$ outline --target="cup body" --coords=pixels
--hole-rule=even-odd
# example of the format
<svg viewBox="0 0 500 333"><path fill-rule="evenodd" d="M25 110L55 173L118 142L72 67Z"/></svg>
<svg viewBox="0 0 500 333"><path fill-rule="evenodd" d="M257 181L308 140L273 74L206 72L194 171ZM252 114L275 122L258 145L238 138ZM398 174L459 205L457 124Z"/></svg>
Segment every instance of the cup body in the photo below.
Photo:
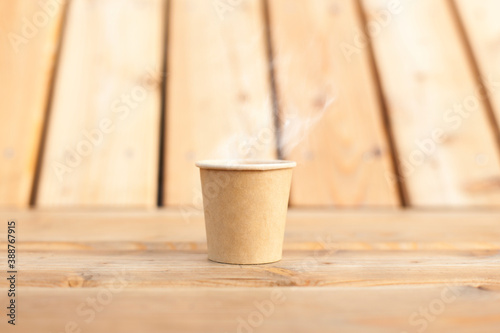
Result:
<svg viewBox="0 0 500 333"><path fill-rule="evenodd" d="M234 264L260 264L278 261L282 258L282 250L292 175L292 169L296 162L282 161L203 161L196 163L200 170L203 198L208 251L208 258L213 261Z"/></svg>

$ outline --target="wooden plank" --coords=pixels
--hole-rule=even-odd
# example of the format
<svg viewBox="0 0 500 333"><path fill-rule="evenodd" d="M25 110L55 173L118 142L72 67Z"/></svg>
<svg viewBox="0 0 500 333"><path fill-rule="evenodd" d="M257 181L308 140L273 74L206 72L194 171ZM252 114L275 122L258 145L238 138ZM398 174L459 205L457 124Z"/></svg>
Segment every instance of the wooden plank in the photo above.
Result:
<svg viewBox="0 0 500 333"><path fill-rule="evenodd" d="M172 0L171 5L172 19L169 35L166 132L165 195L164 201L166 205L192 205L201 208L201 196L199 172L194 165L196 160L222 158L233 159L244 158L267 159L276 157L276 148L271 95L268 70L262 1L256 0L226 2L198 0Z"/></svg>
<svg viewBox="0 0 500 333"><path fill-rule="evenodd" d="M500 37L500 23L495 17L495 13L500 12L500 2L493 0L476 1L468 0L454 0L456 5L474 55L482 77L482 80L487 91L495 113L498 126L500 125L500 49L498 46L498 41Z"/></svg>
<svg viewBox="0 0 500 333"><path fill-rule="evenodd" d="M207 261L204 246L203 215L194 213L189 221L177 210L151 211L71 211L0 211L0 220L17 220L19 268L18 323L17 332L58 332L76 330L99 332L119 331L124 332L202 332L248 331L246 324L250 323L250 331L281 332L407 332L422 330L429 332L496 332L500 327L500 278L498 274L500 241L500 212L488 211L447 212L443 211L291 211L288 220L284 258L281 262L265 265L224 265ZM14 330L3 320L0 324L3 333ZM0 302L7 302L7 293L0 293ZM0 240L6 239L4 228L0 233ZM5 271L5 262L0 260L0 270ZM0 288L6 287L6 282L0 279Z"/></svg>
<svg viewBox="0 0 500 333"><path fill-rule="evenodd" d="M325 248L316 244L322 242L334 244L340 249L379 250L417 250L461 249L465 250L484 249L500 249L500 212L479 210L446 211L392 210L345 210L340 211L328 210L301 210L293 209L288 212L286 231L286 244L295 243L310 244L304 249L315 250ZM153 243L205 243L205 234L203 213L195 213L188 220L178 209L171 209L150 211L134 210L125 210L93 211L77 209L65 210L18 210L0 210L0 220L14 219L21 223L23 242L85 243L90 242L131 242L135 241ZM4 242L6 229L0 229L0 241ZM289 249L297 250L301 247L293 247Z"/></svg>
<svg viewBox="0 0 500 333"><path fill-rule="evenodd" d="M86 287L109 287L116 272L125 266L130 287L146 288L151 287L211 286L252 287L279 286L337 286L424 285L453 283L467 285L500 285L498 252L500 248L500 213L486 212L393 212L389 211L359 212L320 212L290 211L286 232L283 261L267 265L221 265L207 260L203 218L199 214L187 222L178 211L142 212L0 212L2 220L14 219L18 222L19 240L17 246L22 263L23 280L18 283L23 287L70 287L76 284ZM0 240L6 239L5 231L1 231ZM5 286L8 281L0 281L0 286Z"/></svg>
<svg viewBox="0 0 500 333"><path fill-rule="evenodd" d="M262 287L285 286L307 287L318 286L345 286L349 287L374 286L429 285L450 283L468 285L495 285L500 288L498 249L464 251L460 250L415 250L411 251L387 250L342 250L335 244L327 244L328 248L321 250L290 250L289 247L305 247L309 244L286 244L283 259L277 263L260 266L250 265L229 266L212 262L207 259L206 247L191 242L186 244L177 242L162 244L144 242L112 243L64 243L52 244L20 242L18 246L22 277L18 282L19 288L34 287L72 287L76 284L86 287L112 287L116 271L126 270L129 287L137 288L160 287ZM0 287L9 287L9 281L2 279Z"/></svg>
<svg viewBox="0 0 500 333"><path fill-rule="evenodd" d="M399 13L386 18L380 10L386 10L387 2L383 0L363 0L367 20L377 27L372 34L372 41L395 137L399 161L409 197L409 204L415 206L500 206L500 165L497 146L489 123L484 102L478 94L479 85L475 80L472 66L468 59L448 2L443 0L402 1Z"/></svg>
<svg viewBox="0 0 500 333"><path fill-rule="evenodd" d="M156 205L157 196L161 86L165 14L166 8L164 0L147 0L138 2L133 0L110 0L98 1L76 0L71 2L57 79L39 188L36 204L40 206L118 206L123 205L149 207Z"/></svg>
<svg viewBox="0 0 500 333"><path fill-rule="evenodd" d="M341 0L304 0L298 1L269 1L272 39L278 99L279 99L282 135L281 146L284 157L298 162L292 186L291 204L297 206L395 206L399 204L395 183L388 182L385 175L393 173L390 150L388 146L381 114L381 105L377 96L376 83L372 74L368 50L364 48L354 55L346 51L346 44L351 44L361 26L355 1Z"/></svg>
<svg viewBox="0 0 500 333"><path fill-rule="evenodd" d="M53 72L60 36L60 31L65 1L59 1L56 5L49 7L40 6L38 2L29 0L13 1L1 0L0 5L0 29L2 37L0 41L0 76L2 80L0 90L0 177L2 184L0 188L0 206L7 207L27 207L29 204L37 163L38 154Z"/></svg>
<svg viewBox="0 0 500 333"><path fill-rule="evenodd" d="M2 332L67 332L75 331L108 332L112 331L127 332L260 332L357 332L392 333L424 331L429 332L483 333L497 332L500 327L500 291L483 286L475 288L466 286L416 286L361 288L243 288L163 288L131 289L117 276L114 289L102 288L25 288L19 295L19 309L18 326L11 328L4 319L0 324Z"/></svg>

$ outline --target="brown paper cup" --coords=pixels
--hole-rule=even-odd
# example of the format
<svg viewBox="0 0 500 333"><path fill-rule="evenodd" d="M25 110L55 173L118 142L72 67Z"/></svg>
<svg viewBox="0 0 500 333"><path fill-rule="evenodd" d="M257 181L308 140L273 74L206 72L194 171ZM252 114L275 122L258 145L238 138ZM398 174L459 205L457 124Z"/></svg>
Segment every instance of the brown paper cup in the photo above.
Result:
<svg viewBox="0 0 500 333"><path fill-rule="evenodd" d="M213 261L234 264L261 264L279 261L282 257L282 250L286 218L292 175L292 168L296 166L296 162L284 161L202 161L195 164L200 168L208 251L208 258Z"/></svg>

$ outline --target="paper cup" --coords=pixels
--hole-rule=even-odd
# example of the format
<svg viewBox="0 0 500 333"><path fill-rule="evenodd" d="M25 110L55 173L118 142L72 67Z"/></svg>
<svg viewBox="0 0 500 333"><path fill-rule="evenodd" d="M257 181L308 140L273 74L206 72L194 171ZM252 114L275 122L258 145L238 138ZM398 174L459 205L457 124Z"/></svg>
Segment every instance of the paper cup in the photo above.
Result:
<svg viewBox="0 0 500 333"><path fill-rule="evenodd" d="M208 251L208 258L213 261L232 264L261 264L279 261L282 257L282 250L286 218L292 175L292 168L296 166L296 162L286 161L213 161L201 161L195 164L200 168Z"/></svg>

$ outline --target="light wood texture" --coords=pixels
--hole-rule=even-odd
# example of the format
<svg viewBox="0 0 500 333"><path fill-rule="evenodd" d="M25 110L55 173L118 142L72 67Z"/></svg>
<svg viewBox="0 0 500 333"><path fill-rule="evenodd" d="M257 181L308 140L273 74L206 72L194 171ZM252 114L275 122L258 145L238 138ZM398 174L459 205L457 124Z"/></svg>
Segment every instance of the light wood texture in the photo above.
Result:
<svg viewBox="0 0 500 333"><path fill-rule="evenodd" d="M166 5L164 0L127 1L117 0L93 1L89 0L75 0L70 4L54 97L37 201L37 206L155 206L157 197L161 85Z"/></svg>
<svg viewBox="0 0 500 333"><path fill-rule="evenodd" d="M65 1L59 1L59 5L47 12L35 1L25 0L15 1L1 0L0 5L0 79L0 194L0 206L7 207L28 207L36 169L38 152L50 89L50 84L53 74L57 49L59 44L62 19Z"/></svg>
<svg viewBox="0 0 500 333"><path fill-rule="evenodd" d="M491 126L488 122L484 101L476 96L478 86L454 21L448 1L423 0L419 1L401 1L401 13L392 16L388 24L384 24L372 38L376 62L380 72L383 89L387 102L397 147L400 154L398 158L409 197L409 204L415 206L500 206L500 166L498 152ZM386 0L362 0L368 21L376 22L380 10L385 8Z"/></svg>
<svg viewBox="0 0 500 333"><path fill-rule="evenodd" d="M395 184L389 181L385 174L392 174L391 153L387 144L382 121L380 102L377 97L376 84L371 70L368 52L365 48L349 56L342 51L346 44L351 44L361 26L355 1L337 0L291 1L269 1L271 29L278 100L280 105L281 129L282 133L280 145L285 158L297 161L298 165L294 172L291 200L293 206L396 206L399 202Z"/></svg>
<svg viewBox="0 0 500 333"><path fill-rule="evenodd" d="M498 272L500 265L500 212L344 211L340 212L290 211L285 240L284 259L277 263L251 266L218 264L207 260L202 214L194 214L187 221L180 212L172 210L148 212L122 211L93 212L69 211L1 211L0 220L15 219L18 223L19 292L17 332L63 332L68 322L73 321L84 331L157 332L245 332L241 322L257 320L251 329L262 332L410 332L425 328L425 332L496 332L500 326L500 276ZM0 229L0 246L5 247L5 229ZM0 324L3 333L11 330L3 320ZM6 289L6 280L1 279L0 288ZM0 269L4 272L6 263L2 259ZM428 321L421 311L431 314ZM96 307L90 304L94 298ZM0 297L6 300L5 292Z"/></svg>
<svg viewBox="0 0 500 333"><path fill-rule="evenodd" d="M267 159L276 157L276 145L266 48L266 37L263 19L262 1L256 0L226 2L198 0L172 0L170 5L171 11L171 21L169 35L166 134L165 203L169 205L192 205L201 208L201 196L199 172L194 165L196 160L222 158L233 159L244 158Z"/></svg>
<svg viewBox="0 0 500 333"><path fill-rule="evenodd" d="M19 256L22 260L24 276L19 285L26 287L66 287L78 283L86 287L109 286L116 271L125 268L130 287L229 286L260 287L267 286L365 286L450 283L469 285L500 285L499 264L500 236L499 213L382 212L346 213L290 211L287 223L283 261L268 265L223 265L207 261L204 224L201 214L193 215L186 221L178 211L89 213L82 212L6 212L0 214L3 220L15 218L20 224ZM2 230L0 240L7 238ZM7 281L0 281L0 286L6 285Z"/></svg>
<svg viewBox="0 0 500 333"><path fill-rule="evenodd" d="M472 0L454 0L465 29L471 47L482 77L482 80L491 100L498 124L500 127L500 49L499 45L500 35L500 22L495 15L500 12L500 2L493 0L474 1Z"/></svg>
<svg viewBox="0 0 500 333"><path fill-rule="evenodd" d="M345 288L239 288L224 289L216 288L169 288L127 289L112 293L108 289L70 288L64 289L24 288L19 297L20 314L19 325L13 328L6 327L6 320L0 322L1 332L65 332L66 325L90 332L206 332L210 333L231 332L319 332L356 332L393 333L425 331L431 333L453 332L462 333L486 333L497 332L500 327L500 294L498 290L460 286L445 287L441 286L405 286L403 287ZM118 280L114 288L119 291L122 285ZM420 309L432 320L426 320ZM103 299L106 303L99 303L97 299ZM245 322L252 325L246 328ZM105 297L112 295L110 301ZM449 303L442 301L443 296Z"/></svg>
<svg viewBox="0 0 500 333"><path fill-rule="evenodd" d="M203 243L191 242L187 243L175 242L164 244L131 241L106 243L76 243L66 242L55 244L30 243L18 245L23 277L17 284L21 287L71 287L76 284L82 287L111 287L116 271L126 270L128 285L136 288L197 286L210 287L254 287L287 286L307 287L314 286L338 286L355 287L368 286L454 284L473 285L495 285L500 289L498 249L483 249L479 247L471 250L427 249L425 245L419 250L396 250L400 245L384 244L374 246L382 249L369 250L358 244L339 245L327 243L325 250L319 242L292 244L286 244L283 258L280 262L267 266L242 265L238 266L224 266L207 260L206 247ZM7 287L9 282L1 280L0 286Z"/></svg>
<svg viewBox="0 0 500 333"><path fill-rule="evenodd" d="M317 237L323 237L321 241L334 243L342 249L389 250L424 250L461 249L465 250L482 249L500 249L500 212L481 210L434 211L404 210L297 210L293 209L288 212L286 231L286 244L308 241L311 250L324 248L311 245L320 241ZM163 243L173 242L186 243L190 242L205 243L204 217L202 212L194 213L187 218L180 209L171 209L147 211L128 209L120 211L94 211L74 209L60 210L0 210L0 220L16 219L23 222L22 229L23 242L63 243L68 242L84 243L89 242L100 242L104 243L138 241ZM4 242L5 230L0 229L0 241Z"/></svg>

